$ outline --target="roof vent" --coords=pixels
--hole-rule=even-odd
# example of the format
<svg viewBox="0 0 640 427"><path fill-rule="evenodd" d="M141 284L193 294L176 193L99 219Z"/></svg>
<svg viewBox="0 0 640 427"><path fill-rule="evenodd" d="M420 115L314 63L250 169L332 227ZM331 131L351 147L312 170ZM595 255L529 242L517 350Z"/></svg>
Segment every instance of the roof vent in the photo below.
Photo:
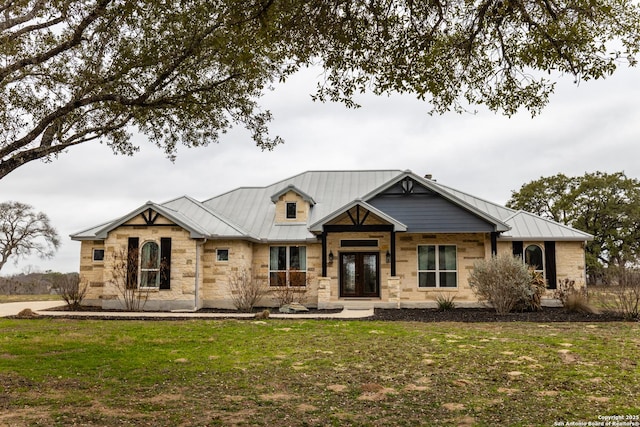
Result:
<svg viewBox="0 0 640 427"><path fill-rule="evenodd" d="M433 175L431 174L427 174L423 177L429 180L432 180Z"/></svg>

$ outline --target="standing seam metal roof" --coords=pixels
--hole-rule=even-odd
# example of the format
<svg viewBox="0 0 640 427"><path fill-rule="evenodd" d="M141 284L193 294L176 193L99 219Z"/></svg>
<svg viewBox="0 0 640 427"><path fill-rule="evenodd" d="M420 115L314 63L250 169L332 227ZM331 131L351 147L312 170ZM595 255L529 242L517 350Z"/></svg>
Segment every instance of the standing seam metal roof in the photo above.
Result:
<svg viewBox="0 0 640 427"><path fill-rule="evenodd" d="M362 171L308 171L264 187L242 187L201 202L186 196L177 198L159 205L150 202L132 213L149 206L155 206L192 232L192 236L200 235L210 238L237 238L261 241L302 241L316 239L308 228L341 208L380 191L404 176L410 176L420 184L431 188L453 203L457 204L492 223L506 225L511 228L500 236L501 240L529 240L538 239L583 241L593 239L591 235L526 212L513 210L443 185L435 181L427 180L408 171L392 170L366 170ZM275 223L275 204L271 199L273 195L286 190L288 188L297 189L316 203L311 206L306 224L283 225ZM75 240L99 239L104 237L104 233L118 226L126 217L87 229L71 236Z"/></svg>

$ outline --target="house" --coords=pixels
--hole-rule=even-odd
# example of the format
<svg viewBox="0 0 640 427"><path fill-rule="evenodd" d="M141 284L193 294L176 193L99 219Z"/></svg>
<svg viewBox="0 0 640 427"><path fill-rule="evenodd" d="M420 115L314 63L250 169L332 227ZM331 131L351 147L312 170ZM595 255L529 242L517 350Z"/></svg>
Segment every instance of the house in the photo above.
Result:
<svg viewBox="0 0 640 427"><path fill-rule="evenodd" d="M408 171L390 170L366 171L309 171L264 187L239 188L204 201L185 196L163 203L149 202L119 218L74 234L70 238L81 242L80 275L90 286L84 303L110 308L119 306L118 293L112 282L118 271L116 260L127 260L126 272L129 285L149 292L145 310L191 309L204 307L233 308L229 287L229 280L243 270L266 282L271 290L292 287L305 291L306 305L327 308L363 301L377 307L431 307L439 296L454 296L457 306L478 304L467 281L476 261L501 253L514 253L543 273L550 290L562 279L573 279L579 285L585 285L585 242L592 239L591 235L523 211L517 211L483 200ZM269 296L262 304L276 304Z"/></svg>

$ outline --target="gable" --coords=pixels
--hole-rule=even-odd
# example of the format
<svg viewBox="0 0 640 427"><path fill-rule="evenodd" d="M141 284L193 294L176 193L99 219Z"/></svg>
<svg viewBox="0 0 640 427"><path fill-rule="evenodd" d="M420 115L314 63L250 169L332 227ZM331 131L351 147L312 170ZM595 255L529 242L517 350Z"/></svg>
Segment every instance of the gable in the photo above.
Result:
<svg viewBox="0 0 640 427"><path fill-rule="evenodd" d="M368 201L369 204L406 225L408 232L491 232L495 231L495 225L487 221L468 210L446 199L442 196L424 187L414 180L405 179L388 188Z"/></svg>
<svg viewBox="0 0 640 427"><path fill-rule="evenodd" d="M160 226L175 225L175 222L151 208L148 208L132 218L120 225L121 226Z"/></svg>

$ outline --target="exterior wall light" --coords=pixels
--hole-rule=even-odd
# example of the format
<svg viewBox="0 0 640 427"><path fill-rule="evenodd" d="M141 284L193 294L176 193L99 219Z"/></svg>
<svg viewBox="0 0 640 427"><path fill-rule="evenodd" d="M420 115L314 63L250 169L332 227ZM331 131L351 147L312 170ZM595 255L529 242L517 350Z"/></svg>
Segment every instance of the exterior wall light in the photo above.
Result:
<svg viewBox="0 0 640 427"><path fill-rule="evenodd" d="M329 263L333 263L334 259L334 256L332 251L331 250L328 256L328 261Z"/></svg>
<svg viewBox="0 0 640 427"><path fill-rule="evenodd" d="M386 263L391 263L391 255L389 250L387 250L386 255Z"/></svg>

